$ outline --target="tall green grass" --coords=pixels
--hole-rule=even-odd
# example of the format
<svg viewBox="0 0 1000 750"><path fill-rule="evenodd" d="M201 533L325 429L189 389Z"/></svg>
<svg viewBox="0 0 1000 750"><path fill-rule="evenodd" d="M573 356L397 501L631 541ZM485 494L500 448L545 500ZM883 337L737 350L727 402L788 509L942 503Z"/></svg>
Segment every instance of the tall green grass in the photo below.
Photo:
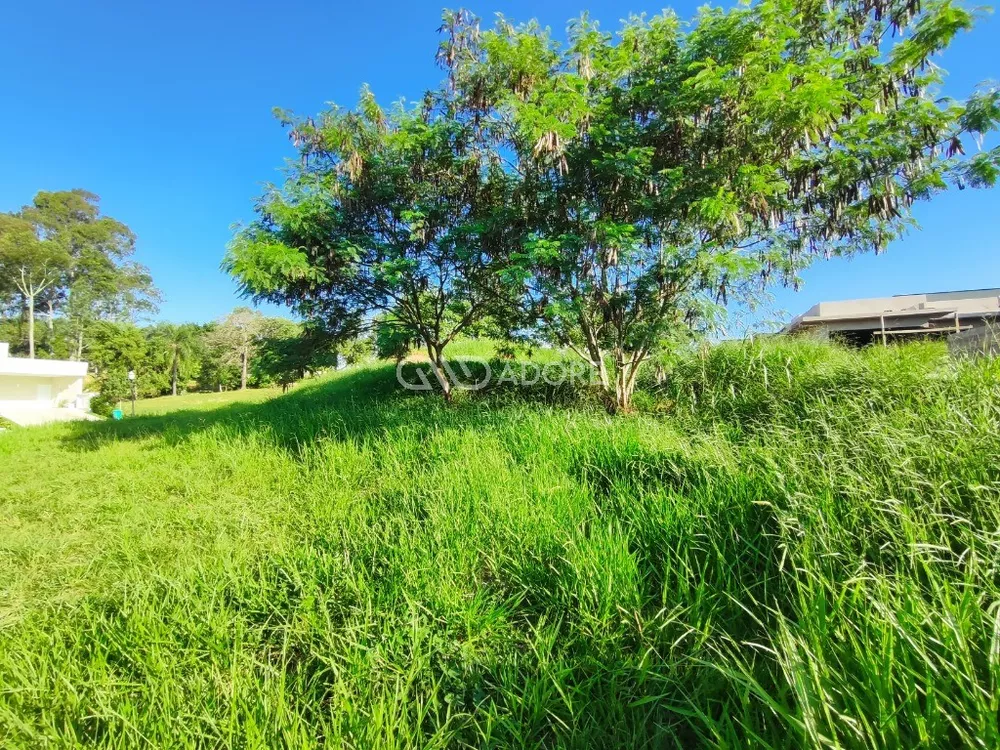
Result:
<svg viewBox="0 0 1000 750"><path fill-rule="evenodd" d="M729 747L996 747L1000 696L1000 364L984 360L955 363L932 344L855 352L801 340L706 348L676 362L662 385L647 383L640 414L610 419L598 407L557 405L502 393L477 394L446 407L436 397L400 394L391 367L356 368L267 401L186 408L118 423L62 425L0 434L0 742L3 746L198 747L724 746Z"/></svg>

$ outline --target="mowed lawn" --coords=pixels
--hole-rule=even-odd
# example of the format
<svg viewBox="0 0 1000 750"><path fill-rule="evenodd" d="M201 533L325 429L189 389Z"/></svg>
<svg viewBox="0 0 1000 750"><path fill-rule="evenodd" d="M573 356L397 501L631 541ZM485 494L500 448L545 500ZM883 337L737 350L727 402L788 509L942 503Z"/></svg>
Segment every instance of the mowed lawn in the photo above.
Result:
<svg viewBox="0 0 1000 750"><path fill-rule="evenodd" d="M646 383L636 415L610 418L586 396L543 388L464 394L450 407L434 396L401 393L391 365L361 366L280 392L205 394L142 402L136 419L13 430L0 436L0 747L784 747L997 747L1000 735L1000 363L950 361L938 344L852 352L814 342L719 345L673 362L663 384Z"/></svg>

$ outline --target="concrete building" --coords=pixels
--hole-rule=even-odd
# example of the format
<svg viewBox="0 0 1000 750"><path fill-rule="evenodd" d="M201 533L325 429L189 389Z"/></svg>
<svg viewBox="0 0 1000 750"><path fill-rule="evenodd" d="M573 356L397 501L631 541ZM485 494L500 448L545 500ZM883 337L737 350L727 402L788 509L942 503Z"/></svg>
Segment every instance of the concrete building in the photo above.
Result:
<svg viewBox="0 0 1000 750"><path fill-rule="evenodd" d="M39 424L54 421L94 418L89 413L89 397L84 394L84 380L88 367L86 362L17 358L9 356L9 344L0 342L0 416L19 425Z"/></svg>
<svg viewBox="0 0 1000 750"><path fill-rule="evenodd" d="M858 346L876 342L880 344L911 337L940 337L993 325L1000 326L1000 287L975 290L951 291L843 301L821 302L795 318L784 328L785 333L807 333L822 338L834 337Z"/></svg>

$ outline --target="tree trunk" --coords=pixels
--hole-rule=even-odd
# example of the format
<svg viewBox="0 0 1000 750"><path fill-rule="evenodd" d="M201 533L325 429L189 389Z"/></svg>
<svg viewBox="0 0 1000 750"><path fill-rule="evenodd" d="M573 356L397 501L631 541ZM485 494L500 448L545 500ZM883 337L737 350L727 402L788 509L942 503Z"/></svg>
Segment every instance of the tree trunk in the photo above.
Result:
<svg viewBox="0 0 1000 750"><path fill-rule="evenodd" d="M246 350L241 353L241 362L242 366L241 375L241 381L240 390L245 390L247 386L248 366L248 356Z"/></svg>
<svg viewBox="0 0 1000 750"><path fill-rule="evenodd" d="M443 351L444 347L438 344L432 344L428 342L427 349L434 373L442 389L442 393L445 401L451 403L453 395L453 385L447 375L444 365Z"/></svg>
<svg viewBox="0 0 1000 750"><path fill-rule="evenodd" d="M581 313L578 318L579 323L585 340L587 352L591 361L591 365L597 368L602 388L606 391L611 391L610 380L605 361L596 333L585 316Z"/></svg>
<svg viewBox="0 0 1000 750"><path fill-rule="evenodd" d="M616 366L614 392L608 394L613 396L613 405L609 405L609 413L629 413L632 409L632 400L637 380L637 376L642 365L645 361L645 354L641 352L632 352L626 359L624 351L616 351L615 356Z"/></svg>
<svg viewBox="0 0 1000 750"><path fill-rule="evenodd" d="M83 343L83 339L84 335L82 325L77 334L76 350L76 354L75 359L78 361L82 360Z"/></svg>
<svg viewBox="0 0 1000 750"><path fill-rule="evenodd" d="M29 354L29 358L34 359L35 357L35 342L34 309L34 296L27 296L26 298L27 306Z"/></svg>
<svg viewBox="0 0 1000 750"><path fill-rule="evenodd" d="M606 390L610 391L610 382L609 375L604 357L600 350L597 350L596 362L600 380L602 387Z"/></svg>
<svg viewBox="0 0 1000 750"><path fill-rule="evenodd" d="M177 391L178 371L179 368L178 355L176 351L174 354L172 366L172 395L175 396L177 395Z"/></svg>
<svg viewBox="0 0 1000 750"><path fill-rule="evenodd" d="M635 382L634 378L629 375L628 368L621 368L616 371L614 394L614 408L612 413L627 413L631 411L631 403Z"/></svg>
<svg viewBox="0 0 1000 750"><path fill-rule="evenodd" d="M47 346L50 356L54 356L55 352L54 347L54 303L50 298L47 302L47 327L48 331L47 340Z"/></svg>

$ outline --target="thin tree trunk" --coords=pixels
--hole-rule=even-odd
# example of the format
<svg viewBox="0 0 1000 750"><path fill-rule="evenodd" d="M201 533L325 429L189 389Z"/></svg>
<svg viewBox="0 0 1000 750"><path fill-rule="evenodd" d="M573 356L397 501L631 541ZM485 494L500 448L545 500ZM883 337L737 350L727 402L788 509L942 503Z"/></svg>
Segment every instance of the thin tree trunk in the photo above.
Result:
<svg viewBox="0 0 1000 750"><path fill-rule="evenodd" d="M26 298L28 311L28 330L29 352L29 358L34 359L35 357L35 337L34 314L34 296L27 296Z"/></svg>
<svg viewBox="0 0 1000 750"><path fill-rule="evenodd" d="M241 354L242 365L240 390L245 390L247 385L248 365L248 359L247 352L244 350Z"/></svg>
<svg viewBox="0 0 1000 750"><path fill-rule="evenodd" d="M172 395L175 396L177 395L177 387L179 363L178 362L178 353L175 351L173 359L172 368Z"/></svg>
<svg viewBox="0 0 1000 750"><path fill-rule="evenodd" d="M610 381L605 360L602 352L598 349L596 353L596 358L598 371L602 387L606 389L610 389Z"/></svg>
<svg viewBox="0 0 1000 750"><path fill-rule="evenodd" d="M628 413L631 409L631 401L634 390L635 379L631 377L627 367L619 369L616 373L614 399L615 397L615 413Z"/></svg>
<svg viewBox="0 0 1000 750"><path fill-rule="evenodd" d="M84 335L82 325L77 334L76 350L76 354L75 359L78 361L82 360L82 355L84 339Z"/></svg>
<svg viewBox="0 0 1000 750"><path fill-rule="evenodd" d="M442 389L442 393L446 402L451 402L453 395L453 386L448 377L444 365L443 351L444 347L436 344L427 343L427 349L432 365L435 374Z"/></svg>
<svg viewBox="0 0 1000 750"><path fill-rule="evenodd" d="M619 351L615 354L616 365L613 409L609 409L614 413L628 413L630 410L639 371L646 358L645 352L634 352L626 359L623 352Z"/></svg>
<svg viewBox="0 0 1000 750"><path fill-rule="evenodd" d="M604 358L597 335L584 314L580 313L578 320L586 343L586 348L592 364L598 371L599 376L602 387L605 391L610 391L611 388L609 376Z"/></svg>
<svg viewBox="0 0 1000 750"><path fill-rule="evenodd" d="M54 356L54 302L50 299L46 301L47 307L47 329L48 331L47 342L49 354Z"/></svg>

